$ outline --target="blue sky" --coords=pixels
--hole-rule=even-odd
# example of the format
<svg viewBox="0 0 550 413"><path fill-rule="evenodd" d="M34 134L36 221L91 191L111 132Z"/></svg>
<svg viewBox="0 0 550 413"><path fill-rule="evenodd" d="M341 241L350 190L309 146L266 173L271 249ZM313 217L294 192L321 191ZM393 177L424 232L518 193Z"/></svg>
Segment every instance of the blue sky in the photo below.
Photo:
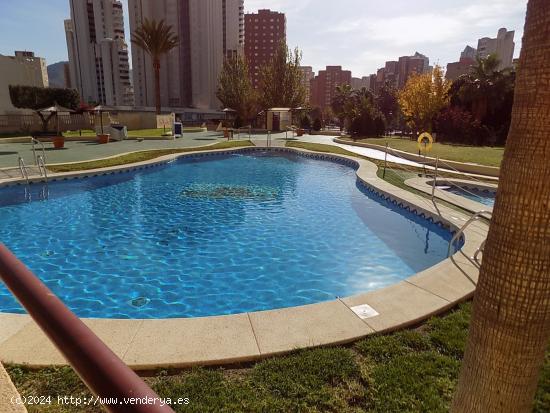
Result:
<svg viewBox="0 0 550 413"><path fill-rule="evenodd" d="M269 8L287 13L288 40L289 46L299 46L303 53L303 65L312 65L316 71L327 65L341 65L353 72L354 76L368 75L389 60L418 51L430 57L432 63L446 64L451 61L455 61L466 44L476 47L478 38L486 36L494 37L499 27L505 27L516 32L516 57L520 50L527 0L337 0L245 0L245 10L254 11L260 8ZM67 55L63 24L63 20L69 17L69 0L0 0L0 54L13 54L14 50L31 50L46 58L49 64L66 59Z"/></svg>

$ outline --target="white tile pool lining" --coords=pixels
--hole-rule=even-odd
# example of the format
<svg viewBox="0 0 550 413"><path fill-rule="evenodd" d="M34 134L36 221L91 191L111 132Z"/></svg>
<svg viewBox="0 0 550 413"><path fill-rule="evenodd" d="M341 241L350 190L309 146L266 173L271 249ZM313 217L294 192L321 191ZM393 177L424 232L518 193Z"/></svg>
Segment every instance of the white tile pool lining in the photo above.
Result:
<svg viewBox="0 0 550 413"><path fill-rule="evenodd" d="M463 248L451 257L394 285L375 291L350 297L304 306L223 316L198 318L137 320L85 319L85 323L128 365L137 370L147 370L159 368L181 368L196 365L210 365L229 364L256 360L273 355L286 353L301 348L348 343L372 334L391 331L415 324L444 311L473 295L479 270L468 261L487 234L487 226L479 221L465 230ZM428 220L453 231L462 226L468 217L444 206L436 206L413 194L390 184L377 177L377 166L366 160L349 156L314 152L295 148L274 148L247 147L241 148L192 152L164 156L151 161L108 168L78 172L50 174L50 182L129 172L157 167L181 158L265 151L290 152L313 158L343 163L355 168L359 182L363 187L387 200ZM3 363L24 364L34 367L68 364L28 315L0 313L0 359ZM0 182L0 187L27 184L20 179ZM33 183L41 182L41 178L34 178Z"/></svg>

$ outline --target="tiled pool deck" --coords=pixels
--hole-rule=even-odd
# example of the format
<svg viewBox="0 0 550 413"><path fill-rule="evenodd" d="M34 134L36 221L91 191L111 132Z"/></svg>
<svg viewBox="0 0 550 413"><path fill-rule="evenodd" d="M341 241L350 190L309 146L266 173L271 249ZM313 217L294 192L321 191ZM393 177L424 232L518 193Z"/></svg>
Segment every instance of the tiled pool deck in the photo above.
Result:
<svg viewBox="0 0 550 413"><path fill-rule="evenodd" d="M460 252L432 267L392 286L364 294L306 306L225 316L181 319L135 320L89 319L83 321L127 364L138 371L160 368L178 368L199 365L229 364L254 360L273 355L289 352L301 348L350 342L372 334L391 331L417 323L444 311L473 295L479 271L469 260L486 236L488 227L483 222L475 222L465 232L465 244ZM65 360L28 315L0 314L0 362L26 364L35 367L66 364ZM287 148L272 149L297 152L311 156L335 160L356 166L358 179L370 190L419 215L455 230L463 225L469 217L444 206L437 206L405 190L400 189L378 178L376 165L363 159L339 155L332 155ZM102 174L113 174L138 168L147 168L184 156L195 156L200 152L192 152L176 156L172 155L141 163L75 173L51 174L50 179L71 179ZM355 307L365 305L374 311L364 319L354 312ZM254 151L259 148L241 148L229 150L218 150L199 153L205 156L209 153ZM16 180L4 180L0 186L16 184Z"/></svg>

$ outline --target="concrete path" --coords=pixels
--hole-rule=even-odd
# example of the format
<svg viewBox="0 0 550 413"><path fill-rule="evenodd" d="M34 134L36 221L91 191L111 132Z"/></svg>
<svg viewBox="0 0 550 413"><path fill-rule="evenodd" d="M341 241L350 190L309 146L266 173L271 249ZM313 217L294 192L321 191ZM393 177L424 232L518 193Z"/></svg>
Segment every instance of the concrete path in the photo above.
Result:
<svg viewBox="0 0 550 413"><path fill-rule="evenodd" d="M378 160L385 160L385 152L380 150L355 146L351 145L342 144L334 142L334 138L339 136L307 135L306 135L298 139L304 142L317 143L331 145L340 147L350 152ZM435 167L424 165L418 162L410 161L400 157L388 154L387 157L387 161L392 163L404 165L406 167L408 166L420 168L424 168L430 170L435 170ZM459 175L463 175L466 177L474 177L491 179L496 181L498 179L491 177L486 177L482 175L459 172L460 171L444 168L440 168L438 170Z"/></svg>
<svg viewBox="0 0 550 413"><path fill-rule="evenodd" d="M66 141L64 149L56 150L51 143L44 143L47 164L64 163L92 160L109 157L124 153L144 150L161 149L173 149L204 146L217 143L224 140L220 134L215 132L208 132L206 133L193 133L185 134L183 138L179 138L174 140L144 140L140 142L137 140L127 140L120 142L111 142L107 144L100 145L92 141ZM0 168L17 167L19 156L23 157L27 165L32 165L34 160L31 142L25 143L3 143L0 138ZM41 153L41 148L36 146L38 153Z"/></svg>

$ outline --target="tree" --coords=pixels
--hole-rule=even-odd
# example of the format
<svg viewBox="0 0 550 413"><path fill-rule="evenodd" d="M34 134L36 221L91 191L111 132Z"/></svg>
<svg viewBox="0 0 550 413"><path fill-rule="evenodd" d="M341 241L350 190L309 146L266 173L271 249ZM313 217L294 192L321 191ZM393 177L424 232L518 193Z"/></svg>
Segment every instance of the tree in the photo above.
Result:
<svg viewBox="0 0 550 413"><path fill-rule="evenodd" d="M32 109L36 111L42 122L44 131L47 131L49 121L54 115L45 116L37 110L57 105L74 110L78 108L80 101L79 93L75 90L71 89L57 88L45 88L29 86L14 85L10 85L9 90L11 102L17 108Z"/></svg>
<svg viewBox="0 0 550 413"><path fill-rule="evenodd" d="M481 122L488 129L490 141L483 143L496 144L505 144L511 119L515 79L515 72L511 70L498 71L498 67L500 63L496 55L490 55L485 59L477 58L477 62L469 74L462 76L453 83L449 91L451 106L458 106L471 112L477 121Z"/></svg>
<svg viewBox="0 0 550 413"><path fill-rule="evenodd" d="M304 106L306 93L303 83L303 76L300 68L302 53L296 48L293 52L288 48L285 42L281 42L273 59L267 64L260 69L260 95L259 99L262 110L276 107L289 108L296 108Z"/></svg>
<svg viewBox="0 0 550 413"><path fill-rule="evenodd" d="M339 120L341 129L347 128L357 115L357 109L356 105L355 92L349 84L336 85L336 95L331 103L331 107L334 113Z"/></svg>
<svg viewBox="0 0 550 413"><path fill-rule="evenodd" d="M401 110L406 118L411 128L416 131L432 131L432 121L439 111L448 105L449 101L448 92L450 84L444 78L442 69L438 66L434 67L433 72L429 73L413 75L408 80L403 90L399 93L398 100Z"/></svg>
<svg viewBox="0 0 550 413"><path fill-rule="evenodd" d="M225 60L222 71L220 75L217 93L217 97L225 107L235 110L239 119L250 121L254 118L257 112L257 104L256 93L251 84L247 65L245 61L242 57L238 56L234 58L229 58Z"/></svg>
<svg viewBox="0 0 550 413"><path fill-rule="evenodd" d="M178 38L173 31L172 26L165 24L164 20L156 21L145 18L141 26L136 29L132 36L131 42L149 54L151 58L154 71L155 81L155 92L156 110L157 114L161 114L160 81L160 69L162 56L168 53L177 46L179 42Z"/></svg>
<svg viewBox="0 0 550 413"><path fill-rule="evenodd" d="M354 92L353 101L355 106L354 113L354 117L351 123L350 131L355 140L355 136L379 136L384 134L386 122L383 115L376 106L374 96L370 91L365 88L359 90Z"/></svg>
<svg viewBox="0 0 550 413"><path fill-rule="evenodd" d="M464 360L452 408L453 412L484 412L515 413L530 412L545 351L550 338L550 184L550 118L547 113L550 106L550 89L547 84L550 77L550 2L546 0L529 0L522 48L516 84L511 126L502 163L499 187L474 300L473 313Z"/></svg>
<svg viewBox="0 0 550 413"><path fill-rule="evenodd" d="M375 102L376 106L384 116L387 124L391 124L398 117L399 111L399 105L397 97L397 91L388 81L379 89L375 98Z"/></svg>

